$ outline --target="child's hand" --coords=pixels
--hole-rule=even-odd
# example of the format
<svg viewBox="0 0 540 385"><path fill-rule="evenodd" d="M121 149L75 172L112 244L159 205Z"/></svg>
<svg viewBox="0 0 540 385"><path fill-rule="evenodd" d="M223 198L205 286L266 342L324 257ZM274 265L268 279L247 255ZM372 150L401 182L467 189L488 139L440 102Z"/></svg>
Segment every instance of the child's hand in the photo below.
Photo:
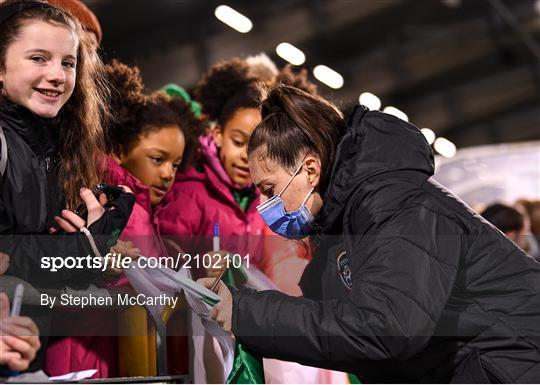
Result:
<svg viewBox="0 0 540 385"><path fill-rule="evenodd" d="M211 262L210 267L205 269L207 277L215 278L219 276L222 270L227 268L228 264L227 258L229 258L230 252L222 250L218 251L210 251L204 254L211 255Z"/></svg>
<svg viewBox="0 0 540 385"><path fill-rule="evenodd" d="M110 252L116 254L113 259L114 260L113 265L118 267L118 259L122 260L129 257L133 261L139 258L141 253L140 249L135 247L131 241L126 242L119 239L115 246L111 247ZM120 275L123 270L109 266L105 274L112 275Z"/></svg>
<svg viewBox="0 0 540 385"><path fill-rule="evenodd" d="M8 297L5 293L0 293L0 364L8 366L11 370L18 371L26 370L35 356L40 347L39 336L39 332L35 323L29 317L9 317L9 313L10 309Z"/></svg>
<svg viewBox="0 0 540 385"><path fill-rule="evenodd" d="M83 227L90 227L95 222L101 218L105 212L104 206L108 203L107 198L105 194L99 194L99 200L89 188L81 188L80 193L81 198L86 206L88 213L87 219L86 221L72 211L68 210L63 210L61 216L57 216L54 218L60 229L61 229L68 233L78 232ZM121 186L127 194L133 192L126 186ZM54 233L53 228L49 232Z"/></svg>

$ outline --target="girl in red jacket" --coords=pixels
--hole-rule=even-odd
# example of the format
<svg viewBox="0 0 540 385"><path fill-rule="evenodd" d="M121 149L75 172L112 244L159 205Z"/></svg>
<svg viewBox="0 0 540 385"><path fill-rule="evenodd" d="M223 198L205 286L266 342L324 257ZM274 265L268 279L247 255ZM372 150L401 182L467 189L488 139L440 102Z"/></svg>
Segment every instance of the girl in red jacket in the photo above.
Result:
<svg viewBox="0 0 540 385"><path fill-rule="evenodd" d="M187 167L196 146L196 139L202 130L200 122L193 114L187 104L178 98L174 98L160 92L147 95L141 94L144 87L138 69L129 67L116 61L106 67L109 80L114 87L112 107L118 122L110 128L107 136L110 155L107 159L107 181L111 184L120 183L131 188L135 196L136 201L128 223L120 235L121 240L131 242L143 256L159 258L167 255L160 239L155 211L172 185L177 170ZM117 339L107 335L115 335L116 329L109 331L97 330L94 336L64 338L49 347L47 354L47 370L50 375L59 375L74 371L89 369L98 369L97 378L106 378L118 375L117 366ZM107 287L121 287L130 284L123 274L102 283ZM144 375L136 369L128 367L122 370L122 375ZM101 315L93 311L88 324L100 326L101 322L95 322ZM104 314L110 317L111 311L106 309ZM116 323L107 322L116 328Z"/></svg>

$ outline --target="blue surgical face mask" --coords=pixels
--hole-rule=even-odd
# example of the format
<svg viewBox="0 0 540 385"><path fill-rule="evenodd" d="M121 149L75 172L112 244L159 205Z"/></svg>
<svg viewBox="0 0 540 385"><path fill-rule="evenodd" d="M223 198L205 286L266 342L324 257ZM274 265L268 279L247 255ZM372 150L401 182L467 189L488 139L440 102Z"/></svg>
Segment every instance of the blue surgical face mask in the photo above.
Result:
<svg viewBox="0 0 540 385"><path fill-rule="evenodd" d="M257 209L263 219L273 232L289 239L300 239L306 237L312 232L314 219L313 215L305 205L307 200L313 191L313 187L309 192L301 204L300 208L296 211L286 212L281 196L301 169L303 164L302 162L285 186L278 195L275 195L265 202L257 206Z"/></svg>

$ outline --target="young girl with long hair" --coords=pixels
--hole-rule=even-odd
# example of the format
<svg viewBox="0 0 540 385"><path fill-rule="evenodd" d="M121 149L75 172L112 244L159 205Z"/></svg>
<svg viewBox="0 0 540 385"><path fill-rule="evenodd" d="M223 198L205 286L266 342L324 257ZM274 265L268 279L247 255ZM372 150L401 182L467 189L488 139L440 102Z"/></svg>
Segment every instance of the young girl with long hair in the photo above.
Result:
<svg viewBox="0 0 540 385"><path fill-rule="evenodd" d="M66 207L72 209L78 206L82 198L90 207L86 224L92 234L107 233L113 227L122 228L131 209L132 194L123 196L113 203L122 210L105 211L85 186L92 187L103 180L98 167L104 138L101 124L108 116L102 82L98 64L88 60L88 51L84 41L79 38L80 27L69 15L53 7L39 2L5 2L0 8L0 32L3 37L0 43L0 118L6 150L3 154L2 210L0 214L1 232L5 234L34 234L47 233L52 226L67 223L65 219L80 223L74 213L61 210ZM49 278L56 282L63 274L52 276L43 272L36 277L31 274L44 249L57 252L54 236L44 242L34 238L35 243L28 245L18 244L14 247L30 247L39 253L30 253L23 259L16 253L8 253L12 258L9 272L31 281ZM110 218L118 218L119 224L111 223ZM73 234L73 237L86 238L83 234ZM70 272L62 271L68 277ZM58 216L61 212L66 218Z"/></svg>
<svg viewBox="0 0 540 385"><path fill-rule="evenodd" d="M89 60L89 50L78 23L63 11L41 2L23 1L6 1L0 5L0 160L1 185L0 190L0 216L1 250L10 256L10 265L7 273L23 279L38 288L61 289L67 286L79 288L87 287L102 272L92 266L79 269L60 268L55 272L42 267L42 261L52 256L61 257L90 255L98 258L107 253L115 234L125 226L134 201L133 194L121 193L116 200L103 207L105 201L97 199L89 188L102 181L99 164L100 152L104 144L102 124L108 116L99 60ZM88 217L82 218L66 208L74 210L82 200L88 208ZM48 332L46 325L37 323L45 337ZM53 227L61 229L54 235L47 235Z"/></svg>

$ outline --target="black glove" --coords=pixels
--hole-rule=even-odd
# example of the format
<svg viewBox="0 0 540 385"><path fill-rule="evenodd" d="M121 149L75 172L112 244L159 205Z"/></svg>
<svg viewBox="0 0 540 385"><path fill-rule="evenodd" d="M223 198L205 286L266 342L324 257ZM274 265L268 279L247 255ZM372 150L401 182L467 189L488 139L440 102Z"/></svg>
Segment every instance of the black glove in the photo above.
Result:
<svg viewBox="0 0 540 385"><path fill-rule="evenodd" d="M88 227L96 242L96 244L102 255L108 254L110 247L115 245L122 231L126 225L132 212L135 201L135 197L133 193L121 192L117 198L110 202L105 207L105 211L102 216Z"/></svg>

